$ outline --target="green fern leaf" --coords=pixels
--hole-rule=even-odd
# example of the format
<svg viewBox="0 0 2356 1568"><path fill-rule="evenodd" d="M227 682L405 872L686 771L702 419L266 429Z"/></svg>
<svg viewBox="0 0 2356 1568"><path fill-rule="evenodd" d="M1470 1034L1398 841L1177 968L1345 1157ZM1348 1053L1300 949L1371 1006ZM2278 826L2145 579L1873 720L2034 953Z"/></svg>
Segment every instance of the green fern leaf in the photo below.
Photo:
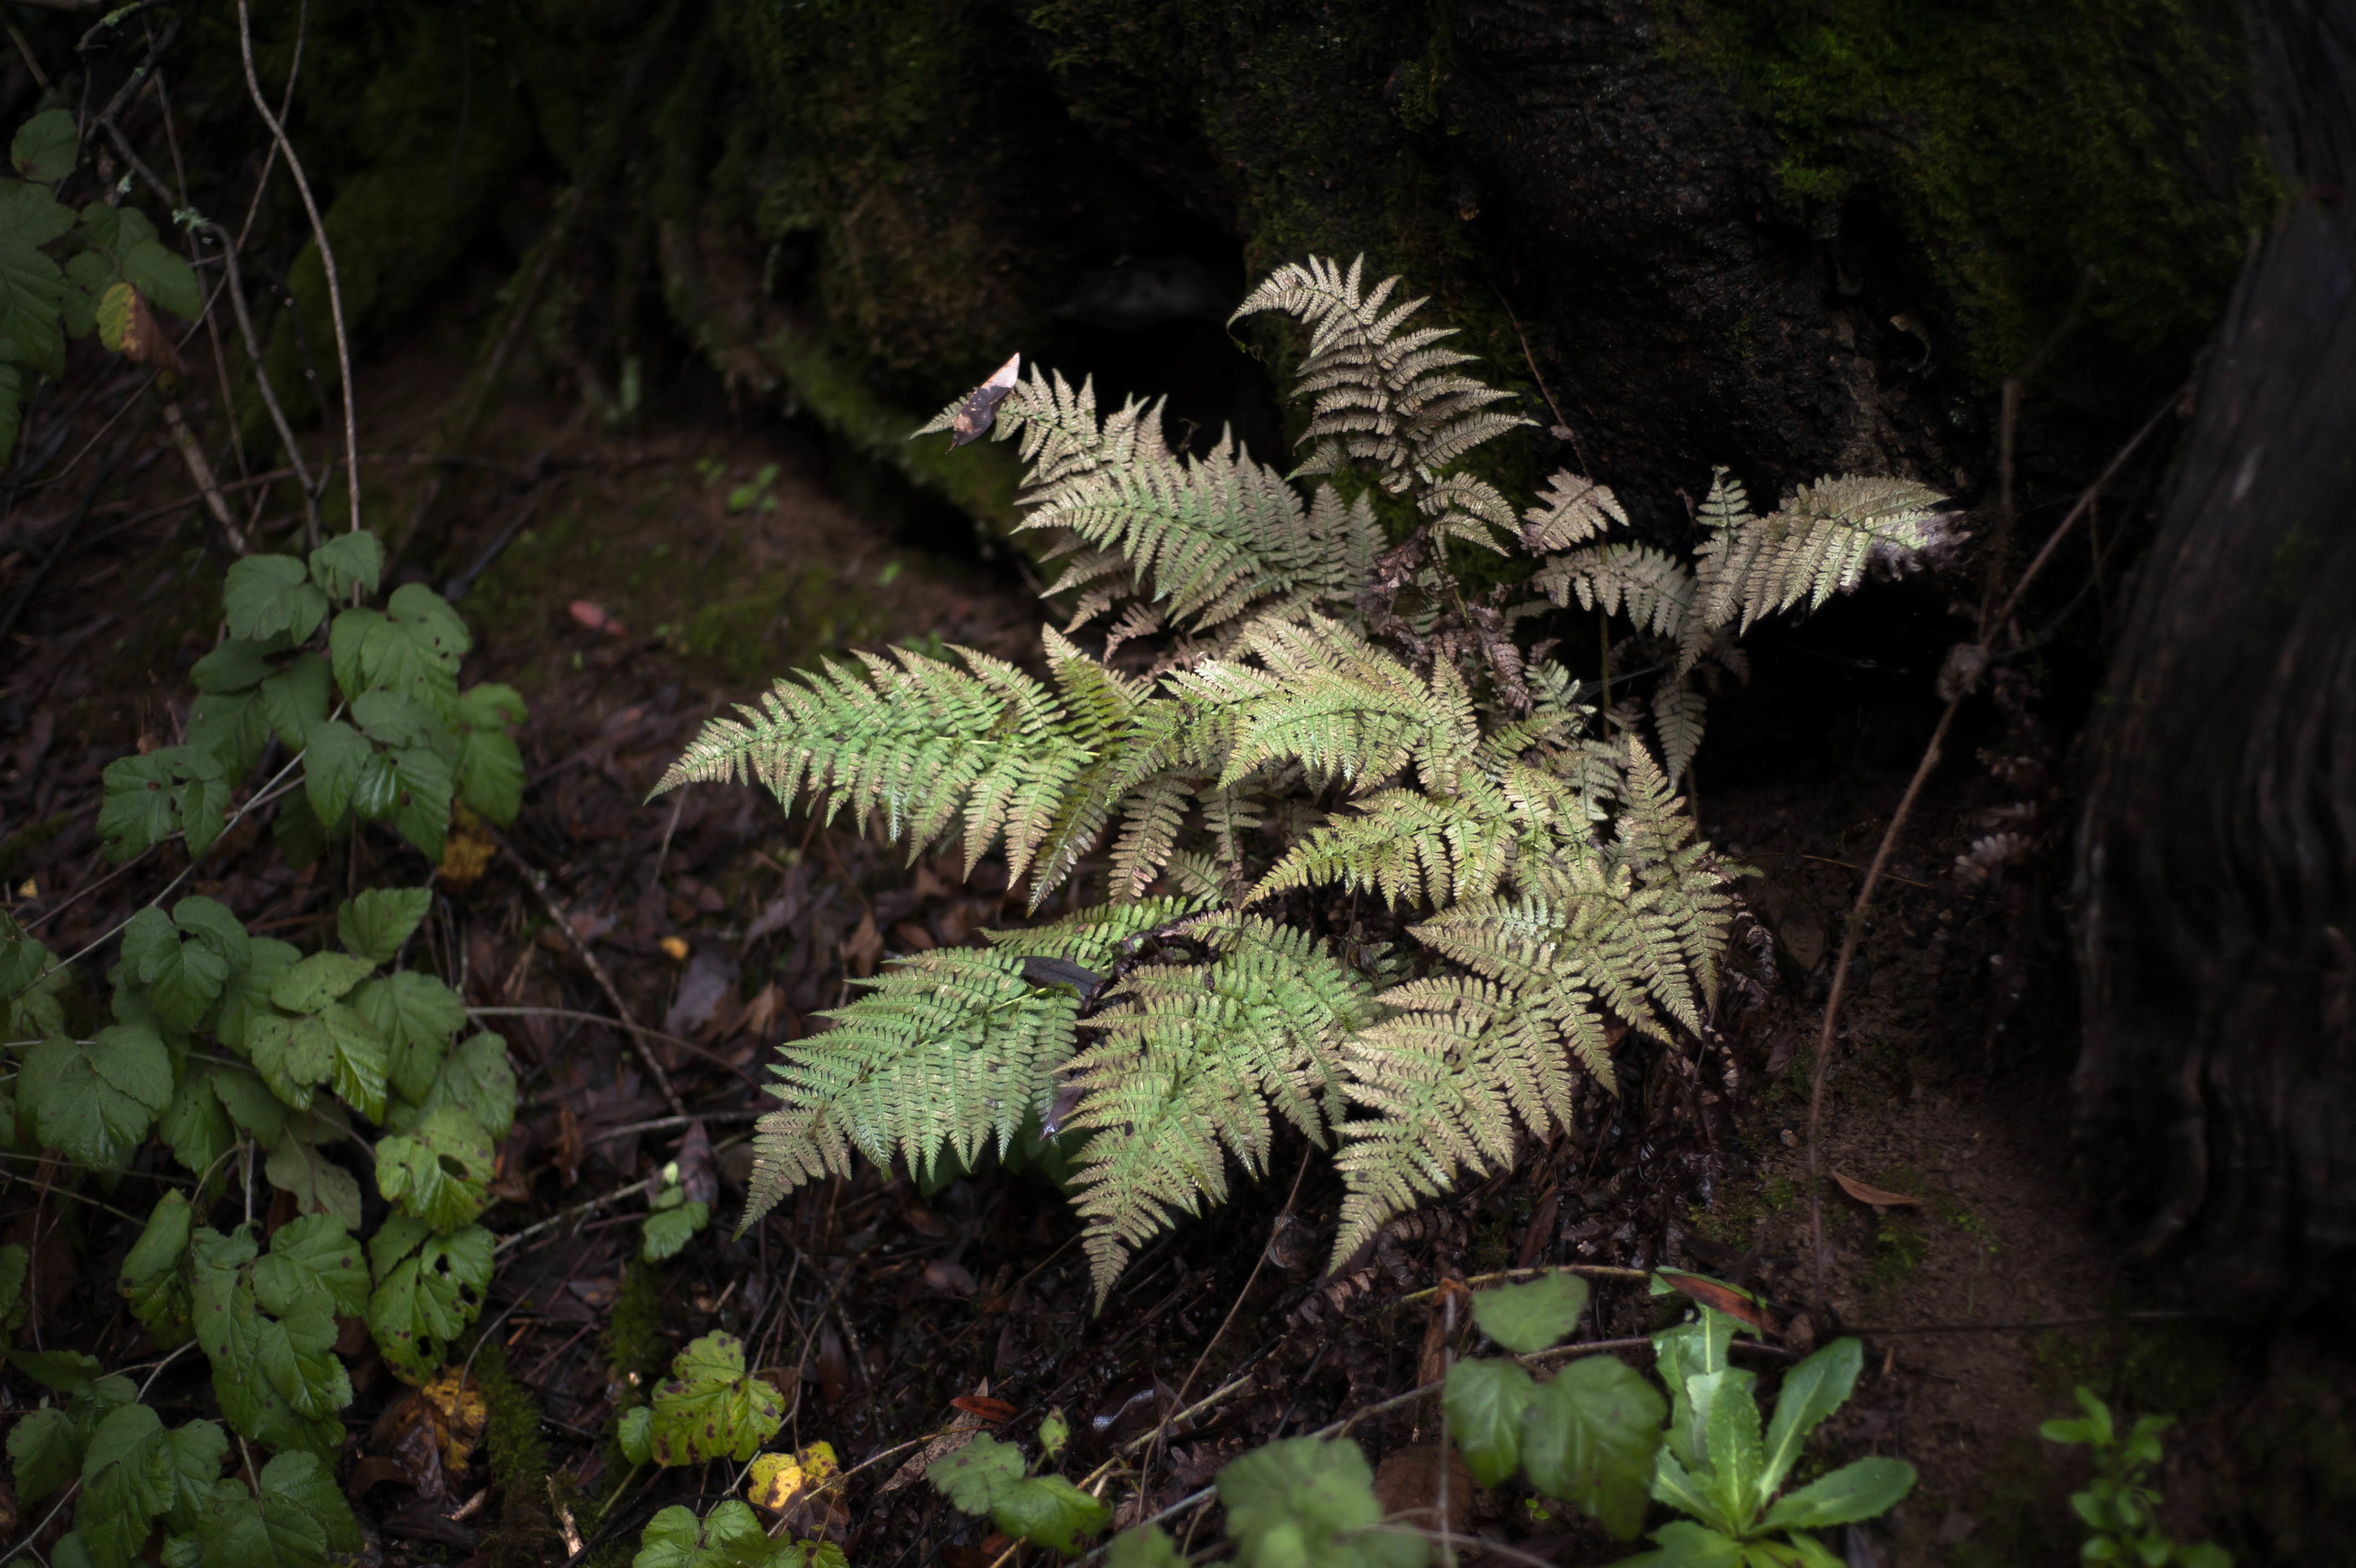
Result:
<svg viewBox="0 0 2356 1568"><path fill-rule="evenodd" d="M1551 476L1540 498L1540 504L1525 512L1520 535L1525 547L1534 554L1551 553L1591 541L1609 531L1613 522L1626 528L1629 519L1610 488L1563 469Z"/></svg>
<svg viewBox="0 0 2356 1568"><path fill-rule="evenodd" d="M1575 595L1582 608L1624 614L1640 628L1666 637L1677 637L1691 617L1694 580L1685 565L1665 552L1646 545L1610 542L1551 557L1531 579L1531 584L1562 607Z"/></svg>

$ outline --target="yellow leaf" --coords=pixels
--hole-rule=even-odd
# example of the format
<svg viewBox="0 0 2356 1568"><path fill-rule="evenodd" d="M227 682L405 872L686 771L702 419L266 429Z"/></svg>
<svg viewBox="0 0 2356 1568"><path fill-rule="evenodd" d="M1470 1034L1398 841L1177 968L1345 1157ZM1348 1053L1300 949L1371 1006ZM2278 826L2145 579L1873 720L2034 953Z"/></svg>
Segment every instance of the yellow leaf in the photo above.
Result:
<svg viewBox="0 0 2356 1568"><path fill-rule="evenodd" d="M676 936L663 938L659 944L663 952L677 962L685 962L690 955L690 944L684 939Z"/></svg>
<svg viewBox="0 0 2356 1568"><path fill-rule="evenodd" d="M771 1453L759 1456L752 1463L747 1495L750 1502L767 1511L782 1513L812 1494L825 1489L839 1475L839 1461L829 1443L817 1442L794 1454Z"/></svg>
<svg viewBox="0 0 2356 1568"><path fill-rule="evenodd" d="M463 891L480 879L496 854L496 843L478 816L462 803L453 803L450 828L446 838L439 874L441 880L451 891Z"/></svg>
<svg viewBox="0 0 2356 1568"><path fill-rule="evenodd" d="M463 1368L446 1367L424 1384L420 1394L443 1418L437 1423L444 1445L446 1468L453 1473L465 1467L476 1440L483 1432L487 1420L487 1408L480 1389L466 1377Z"/></svg>

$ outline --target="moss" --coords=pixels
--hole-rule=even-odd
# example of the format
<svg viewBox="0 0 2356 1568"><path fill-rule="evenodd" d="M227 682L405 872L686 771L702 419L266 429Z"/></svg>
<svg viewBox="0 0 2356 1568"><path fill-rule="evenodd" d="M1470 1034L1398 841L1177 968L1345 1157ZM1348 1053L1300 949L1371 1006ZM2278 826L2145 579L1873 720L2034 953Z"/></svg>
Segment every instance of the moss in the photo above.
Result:
<svg viewBox="0 0 2356 1568"><path fill-rule="evenodd" d="M669 1343L662 1333L662 1299L665 1289L666 1274L659 1268L634 1262L626 1266L601 1344L613 1381L632 1389L647 1388L665 1374L672 1357Z"/></svg>
<svg viewBox="0 0 2356 1568"><path fill-rule="evenodd" d="M1772 0L1678 0L1664 36L1670 49L1704 61L1769 122L1779 141L1781 185L1824 233L1848 215L1891 222L1916 246L1976 378L1992 384L2024 362L2063 316L2086 270L2095 270L2082 332L2058 362L2057 376L2098 397L2175 376L2215 315L2251 237L2279 198L2256 133L2244 70L2248 50L2236 12L2221 0L1838 0L1799 8Z"/></svg>
<svg viewBox="0 0 2356 1568"><path fill-rule="evenodd" d="M552 1499L548 1454L540 1431L541 1412L509 1372L501 1345L487 1342L473 1353L473 1379L484 1400L487 1418L483 1450L502 1500L499 1522L483 1543L483 1554L494 1564L537 1565L548 1560L552 1546L561 1550L562 1537L549 1511Z"/></svg>
<svg viewBox="0 0 2356 1568"><path fill-rule="evenodd" d="M1917 1272L1929 1254L1930 1239L1921 1224L1911 1217L1894 1213L1881 1215L1874 1222L1873 1252L1861 1279L1868 1297L1886 1296L1902 1288Z"/></svg>

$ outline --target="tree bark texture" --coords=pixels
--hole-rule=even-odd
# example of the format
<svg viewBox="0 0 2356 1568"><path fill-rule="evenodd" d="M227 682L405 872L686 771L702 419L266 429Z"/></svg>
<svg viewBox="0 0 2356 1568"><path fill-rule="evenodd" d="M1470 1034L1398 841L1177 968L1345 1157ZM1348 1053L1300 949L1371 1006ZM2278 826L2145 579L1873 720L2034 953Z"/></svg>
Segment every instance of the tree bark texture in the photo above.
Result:
<svg viewBox="0 0 2356 1568"><path fill-rule="evenodd" d="M2085 1049L2076 1074L2078 1129L2088 1169L2141 1231L2147 1250L2180 1264L2200 1300L2242 1315L2291 1311L2347 1285L2356 1266L2356 13L2333 0L2268 0L2262 12L2262 90L2293 200L2241 278L2199 387L2196 419L2094 721L2082 842Z"/></svg>

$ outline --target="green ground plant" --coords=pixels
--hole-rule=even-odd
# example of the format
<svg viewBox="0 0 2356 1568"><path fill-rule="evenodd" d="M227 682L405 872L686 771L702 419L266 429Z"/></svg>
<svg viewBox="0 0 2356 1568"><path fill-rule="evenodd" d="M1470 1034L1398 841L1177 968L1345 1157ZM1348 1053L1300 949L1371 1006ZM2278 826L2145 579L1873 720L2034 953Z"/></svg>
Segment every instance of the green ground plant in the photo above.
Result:
<svg viewBox="0 0 2356 1568"><path fill-rule="evenodd" d="M1540 1381L1525 1360L1551 1356L1573 1334L1588 1304L1585 1282L1560 1272L1472 1296L1474 1324L1507 1355L1459 1360L1448 1369L1442 1397L1448 1437L1481 1486L1524 1481L1534 1494L1578 1508L1623 1541L1637 1537L1654 1502L1685 1515L1651 1531L1655 1549L1623 1560L1630 1568L1837 1568L1841 1560L1808 1532L1880 1516L1908 1494L1916 1476L1910 1463L1882 1457L1863 1458L1792 1488L1808 1436L1848 1399L1863 1365L1857 1341L1839 1339L1785 1371L1771 1418L1761 1419L1753 1372L1731 1365L1731 1347L1745 1324L1710 1307L1651 1338L1661 1386L1612 1354L1579 1355ZM1388 1516L1374 1493L1374 1473L1355 1441L1312 1436L1269 1443L1231 1462L1216 1478L1235 1560L1246 1568L1424 1568L1437 1535L1419 1513ZM1110 1508L1061 1476L1031 1474L1017 1446L980 1435L928 1468L928 1478L963 1512L987 1515L1005 1533L1072 1553L1111 1520ZM1126 1531L1109 1549L1115 1568L1166 1568L1189 1560L1156 1523ZM1042 1428L1041 1467L1054 1463L1058 1446Z"/></svg>
<svg viewBox="0 0 2356 1568"><path fill-rule="evenodd" d="M749 1217L858 1154L918 1177L1050 1135L1079 1142L1073 1187L1100 1299L1136 1245L1226 1192L1231 1162L1260 1175L1281 1119L1333 1151L1349 1188L1334 1252L1346 1257L1397 1213L1511 1159L1518 1137L1570 1125L1585 1086L1616 1090L1612 1043L1624 1031L1665 1041L1701 1026L1732 909L1724 867L1674 792L1702 738L1709 684L1744 673L1739 635L1765 615L1816 609L1877 568L1905 570L1940 538L1934 493L1900 479L1827 478L1762 517L1723 469L1699 510L1700 545L1686 558L1627 537L1628 515L1609 487L1563 471L1521 508L1463 465L1471 451L1523 426L1390 280L1366 288L1360 268L1316 259L1278 270L1237 311L1290 317L1309 336L1295 394L1308 404L1304 463L1287 475L1222 436L1197 454L1169 445L1157 402L1100 413L1093 390L1014 363L925 430L1016 442L1027 465L1023 528L1050 532L1065 624L1044 633L1045 678L967 648L941 659L902 649L810 672L703 730L658 786L744 779L922 850L955 841L969 865L1000 851L1036 912L1060 893L1069 913L973 948L920 953L887 967L821 1036L785 1045L758 1148ZM1560 651L1601 640L1602 669L1582 681ZM1396 540L1377 522L1376 495L1413 520Z"/></svg>
<svg viewBox="0 0 2356 1568"><path fill-rule="evenodd" d="M2168 1538L2158 1518L2161 1496L2148 1482L2149 1474L2162 1460L2161 1433L2173 1422L2169 1416L2146 1415L2122 1431L2108 1406L2082 1383L2074 1391L2082 1416L2043 1422L2038 1431L2048 1442L2088 1447L2097 1471L2088 1488L2070 1496L2071 1507L2088 1532L2079 1551L2083 1562L2135 1565L2139 1568L2231 1568L2231 1556L2213 1544L2179 1544Z"/></svg>
<svg viewBox="0 0 2356 1568"><path fill-rule="evenodd" d="M15 1364L57 1391L56 1401L18 1421L7 1438L19 1501L29 1508L74 1487L73 1527L50 1555L54 1568L130 1568L160 1533L162 1560L178 1568L315 1568L364 1543L331 1470L354 1389L335 1350L338 1316L364 1320L391 1371L413 1384L433 1376L478 1314L490 1279L495 1240L482 1224L496 1144L512 1127L518 1093L501 1039L467 1030L464 1002L443 980L402 961L434 905L429 886L360 888L336 908L333 940L312 952L253 931L215 898L161 894L89 950L64 960L12 925L0 947L0 1016L16 1070L0 1090L0 1136L13 1153L58 1159L67 1191L162 1189L121 1267L121 1294L169 1363L194 1348L209 1364L221 1416L167 1429L129 1380L79 1354L8 1352ZM109 855L124 862L176 839L193 867L235 823L274 803L277 842L298 862L373 824L437 860L456 805L503 826L518 809L524 771L510 730L524 706L509 687L457 683L469 637L455 612L428 588L406 584L375 607L383 553L374 536L355 531L300 557L247 555L225 575L222 641L194 667L197 693L180 742L110 763L98 825ZM68 1027L88 1011L75 964L112 943L106 1024ZM298 1217L262 1236L256 1190L287 1194ZM0 1315L21 1310L22 1251L0 1261ZM252 1445L251 1483L221 1474L228 1456ZM170 1150L171 1163L132 1172L133 1158L151 1141ZM362 1181L370 1178L390 1211L370 1230Z"/></svg>

